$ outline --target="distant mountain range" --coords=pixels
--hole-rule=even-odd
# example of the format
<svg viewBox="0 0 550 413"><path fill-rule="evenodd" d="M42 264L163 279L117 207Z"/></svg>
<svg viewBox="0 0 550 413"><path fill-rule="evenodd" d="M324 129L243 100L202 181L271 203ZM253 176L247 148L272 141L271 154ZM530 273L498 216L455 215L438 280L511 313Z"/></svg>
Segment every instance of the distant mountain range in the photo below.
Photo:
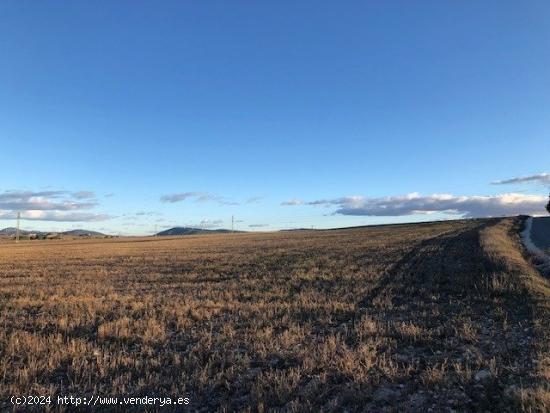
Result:
<svg viewBox="0 0 550 413"><path fill-rule="evenodd" d="M27 236L30 234L34 234L39 238L46 236L48 234L56 234L64 236L85 237L105 237L106 235L100 232L83 229L77 229L60 232L54 232L40 231L26 230L20 229L20 236ZM204 234L221 233L231 233L232 231L228 229L206 229L187 227L174 227L157 233L156 236L167 236L190 235ZM16 235L17 229L14 227L9 227L0 230L0 236L7 236L12 237ZM242 231L233 231L237 233Z"/></svg>
<svg viewBox="0 0 550 413"><path fill-rule="evenodd" d="M77 236L104 236L106 235L100 232L83 229L73 229L75 230L71 230L62 232L60 233L64 235Z"/></svg>
<svg viewBox="0 0 550 413"><path fill-rule="evenodd" d="M1 230L0 231L0 235L15 235L17 230L15 229L17 228L9 227ZM29 232L30 231L20 230L20 234L25 235L27 235Z"/></svg>
<svg viewBox="0 0 550 413"><path fill-rule="evenodd" d="M88 230L82 229L76 229L60 232L55 232L58 234L70 236L84 236L99 237L105 236L105 234L95 231ZM0 236L16 236L17 229L13 227L9 227L0 230ZM25 230L20 230L20 235L27 235L31 234L42 235L52 233L52 232L39 231Z"/></svg>
<svg viewBox="0 0 550 413"><path fill-rule="evenodd" d="M204 234L215 233L229 233L233 231L226 229L206 229L187 227L175 227L160 232L155 235L160 236L166 236L189 235ZM239 231L234 231L237 232Z"/></svg>

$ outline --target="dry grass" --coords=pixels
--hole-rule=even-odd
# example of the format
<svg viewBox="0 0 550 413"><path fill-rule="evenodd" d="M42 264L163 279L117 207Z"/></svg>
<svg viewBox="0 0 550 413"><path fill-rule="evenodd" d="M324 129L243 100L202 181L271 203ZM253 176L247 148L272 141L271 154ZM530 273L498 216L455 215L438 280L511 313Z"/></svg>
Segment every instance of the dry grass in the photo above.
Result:
<svg viewBox="0 0 550 413"><path fill-rule="evenodd" d="M543 378L549 379L546 320L546 285L523 259L514 235L520 220L474 220L332 231L197 236L169 239L133 239L33 242L0 246L0 404L13 394L189 396L192 410L205 411L265 410L302 411L414 411L544 409L549 401Z"/></svg>
<svg viewBox="0 0 550 413"><path fill-rule="evenodd" d="M525 301L529 306L533 328L531 346L532 361L534 365L530 375L513 393L518 410L533 412L550 412L550 283L537 272L524 258L518 235L524 220L517 219L515 220L503 220L496 225L484 230L482 234L482 244L490 259L499 264L501 273L494 287L500 290L518 290L522 289L526 297Z"/></svg>

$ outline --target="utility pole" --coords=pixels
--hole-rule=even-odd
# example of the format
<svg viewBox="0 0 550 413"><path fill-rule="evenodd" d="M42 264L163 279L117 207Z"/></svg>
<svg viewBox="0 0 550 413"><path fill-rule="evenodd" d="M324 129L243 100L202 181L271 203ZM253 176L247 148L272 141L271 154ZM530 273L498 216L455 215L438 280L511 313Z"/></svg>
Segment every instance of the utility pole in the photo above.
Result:
<svg viewBox="0 0 550 413"><path fill-rule="evenodd" d="M233 234L234 230L234 215L232 215L231 222L231 231Z"/></svg>
<svg viewBox="0 0 550 413"><path fill-rule="evenodd" d="M19 241L20 235L20 212L18 212L17 215L17 219L16 236L16 243L20 242Z"/></svg>

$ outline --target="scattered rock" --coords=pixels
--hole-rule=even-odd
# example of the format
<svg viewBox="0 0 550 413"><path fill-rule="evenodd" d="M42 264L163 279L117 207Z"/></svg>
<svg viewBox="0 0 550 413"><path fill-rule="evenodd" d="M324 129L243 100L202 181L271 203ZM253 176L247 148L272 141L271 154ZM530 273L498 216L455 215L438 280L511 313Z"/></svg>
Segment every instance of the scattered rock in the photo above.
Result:
<svg viewBox="0 0 550 413"><path fill-rule="evenodd" d="M513 396L514 395L518 392L519 387L516 385L509 385L511 386L507 386L505 390L505 395L509 397Z"/></svg>
<svg viewBox="0 0 550 413"><path fill-rule="evenodd" d="M262 369L260 368L253 368L248 370L247 375L252 378L252 377L256 377L258 375L262 373Z"/></svg>
<svg viewBox="0 0 550 413"><path fill-rule="evenodd" d="M397 354L395 357L396 361L400 362L405 363L409 362L409 357L407 355L401 354Z"/></svg>
<svg viewBox="0 0 550 413"><path fill-rule="evenodd" d="M299 392L300 395L304 396L308 396L315 392L315 391L321 383L321 380L317 377L313 377Z"/></svg>
<svg viewBox="0 0 550 413"><path fill-rule="evenodd" d="M268 359L267 363L269 367L274 369L279 367L283 364L284 364L283 360L277 356L273 356Z"/></svg>
<svg viewBox="0 0 550 413"><path fill-rule="evenodd" d="M427 399L425 395L420 392L418 392L410 396L409 401L410 404L412 408L417 409L424 405Z"/></svg>
<svg viewBox="0 0 550 413"><path fill-rule="evenodd" d="M390 402L394 400L399 397L402 393L398 390L396 390L386 387L382 387L378 389L374 392L373 398L374 400L379 402L383 401L386 402Z"/></svg>
<svg viewBox="0 0 550 413"><path fill-rule="evenodd" d="M485 381L491 378L491 374L489 370L485 369L482 369L475 374L474 379L478 382Z"/></svg>

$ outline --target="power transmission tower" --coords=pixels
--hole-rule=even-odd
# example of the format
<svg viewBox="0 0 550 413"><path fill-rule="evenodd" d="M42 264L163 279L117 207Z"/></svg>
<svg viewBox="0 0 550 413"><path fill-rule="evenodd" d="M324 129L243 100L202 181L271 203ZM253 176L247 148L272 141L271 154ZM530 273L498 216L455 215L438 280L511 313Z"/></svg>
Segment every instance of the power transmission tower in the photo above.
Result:
<svg viewBox="0 0 550 413"><path fill-rule="evenodd" d="M19 242L20 236L20 212L18 212L17 215L17 219L16 236L16 242Z"/></svg>

